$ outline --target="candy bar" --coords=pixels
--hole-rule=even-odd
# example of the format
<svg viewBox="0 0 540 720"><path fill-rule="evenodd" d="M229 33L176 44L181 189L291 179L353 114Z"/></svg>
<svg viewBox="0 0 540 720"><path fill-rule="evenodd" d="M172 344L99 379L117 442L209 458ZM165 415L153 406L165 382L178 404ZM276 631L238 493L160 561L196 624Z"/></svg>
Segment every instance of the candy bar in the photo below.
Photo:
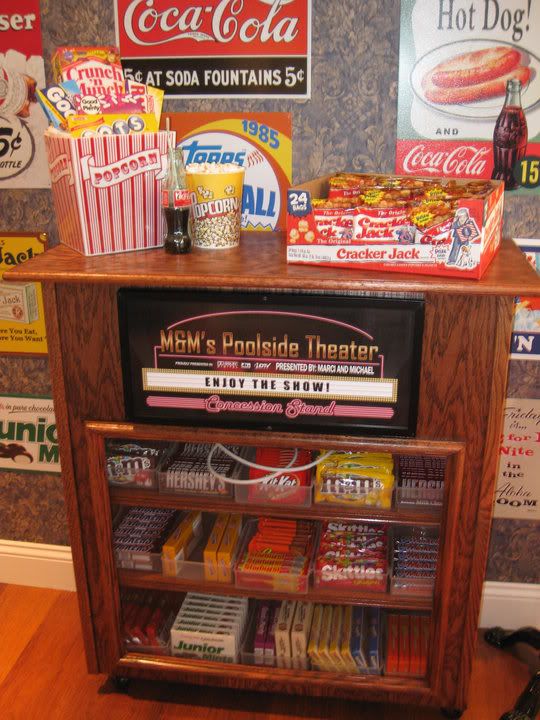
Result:
<svg viewBox="0 0 540 720"><path fill-rule="evenodd" d="M313 603L299 601L296 605L296 610L291 630L291 649L293 660L293 667L301 669L307 669L308 665L307 661L308 655L308 645L314 608Z"/></svg>
<svg viewBox="0 0 540 720"><path fill-rule="evenodd" d="M259 484L248 486L248 502L274 503L288 505L306 505L309 499L308 490L310 483L310 472L306 470L302 471L284 470L284 472L270 479L266 479ZM280 468L290 464L294 457L294 451L289 449L271 448L257 448L256 455L256 463L263 466ZM294 466L301 466L311 463L311 454L307 451L299 450L294 461ZM264 477L273 472L250 468L249 477L253 479Z"/></svg>
<svg viewBox="0 0 540 720"><path fill-rule="evenodd" d="M291 631L296 610L297 604L295 601L284 601L281 604L277 618L277 622L275 630L275 641L277 661L278 667L290 667L290 658L292 657L291 636Z"/></svg>
<svg viewBox="0 0 540 720"><path fill-rule="evenodd" d="M205 579L211 581L217 581L218 577L218 569L217 552L221 543L230 515L222 513L218 515L205 547L203 555Z"/></svg>

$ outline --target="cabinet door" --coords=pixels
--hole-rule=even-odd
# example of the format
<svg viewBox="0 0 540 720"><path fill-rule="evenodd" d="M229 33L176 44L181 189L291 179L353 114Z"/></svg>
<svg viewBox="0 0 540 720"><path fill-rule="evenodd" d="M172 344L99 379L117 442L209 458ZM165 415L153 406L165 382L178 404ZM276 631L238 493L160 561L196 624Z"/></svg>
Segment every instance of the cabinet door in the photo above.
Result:
<svg viewBox="0 0 540 720"><path fill-rule="evenodd" d="M101 672L148 675L245 687L393 700L436 703L452 691L444 679L449 621L459 610L450 605L453 595L454 540L458 527L464 444L415 440L368 440L356 437L299 435L88 422L86 432L96 530L95 547L86 550L99 567L99 580L91 589L94 628ZM186 648L185 636L167 631L182 606L191 625L210 633L207 608L204 623L188 605L193 594L249 601L226 663L215 661L207 650ZM305 643L316 643L295 661L291 649L280 650L274 637L274 652L257 639L257 625L267 606L277 617L301 606L310 608L310 626L304 629ZM212 533L218 533L220 521L233 528L228 542L212 546ZM159 617L158 639L154 621L148 634L139 626ZM276 475L268 467L284 468ZM322 624L315 639L315 622Z"/></svg>

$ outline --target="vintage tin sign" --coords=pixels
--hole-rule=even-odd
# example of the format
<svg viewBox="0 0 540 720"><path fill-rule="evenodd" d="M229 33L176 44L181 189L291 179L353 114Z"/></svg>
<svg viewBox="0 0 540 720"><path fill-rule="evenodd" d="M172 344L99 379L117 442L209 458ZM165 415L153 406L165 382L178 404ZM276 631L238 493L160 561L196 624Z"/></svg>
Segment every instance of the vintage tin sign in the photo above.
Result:
<svg viewBox="0 0 540 720"><path fill-rule="evenodd" d="M196 0L181 5L173 0L115 0L117 43L120 49L125 77L161 88L168 97L244 97L256 98L273 97L310 98L311 26L311 0Z"/></svg>

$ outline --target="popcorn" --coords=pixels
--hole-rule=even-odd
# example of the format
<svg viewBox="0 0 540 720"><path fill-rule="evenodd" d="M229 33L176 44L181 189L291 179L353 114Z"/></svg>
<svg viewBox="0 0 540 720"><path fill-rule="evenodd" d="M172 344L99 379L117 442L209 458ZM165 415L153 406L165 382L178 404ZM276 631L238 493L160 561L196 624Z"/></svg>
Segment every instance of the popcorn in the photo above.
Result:
<svg viewBox="0 0 540 720"><path fill-rule="evenodd" d="M243 168L235 163L225 163L205 162L203 163L189 163L186 167L187 173L206 173L210 174L229 173L237 172Z"/></svg>

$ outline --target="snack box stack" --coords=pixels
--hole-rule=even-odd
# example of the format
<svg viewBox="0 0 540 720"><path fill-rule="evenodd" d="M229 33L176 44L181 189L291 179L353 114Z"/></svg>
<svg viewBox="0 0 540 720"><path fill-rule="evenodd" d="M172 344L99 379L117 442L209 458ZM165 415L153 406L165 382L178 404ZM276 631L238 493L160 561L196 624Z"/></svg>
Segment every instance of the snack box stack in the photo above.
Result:
<svg viewBox="0 0 540 720"><path fill-rule="evenodd" d="M313 669L317 670L350 674L355 673L380 674L382 670L381 648L382 644L382 616L379 608L366 608L345 606L321 605L317 604L314 608L308 647L308 655Z"/></svg>
<svg viewBox="0 0 540 720"><path fill-rule="evenodd" d="M135 487L147 489L157 489L157 479L156 470L166 451L167 444L162 442L137 442L118 440L109 440L106 446L106 471L109 484L126 487Z"/></svg>
<svg viewBox="0 0 540 720"><path fill-rule="evenodd" d="M412 456L399 456L396 460L396 472L398 479L396 496L397 496L397 507L409 507L413 506L417 509L424 509L428 511L435 511L442 507L444 494L445 459L440 457Z"/></svg>
<svg viewBox="0 0 540 720"><path fill-rule="evenodd" d="M195 593L188 593L177 615L171 630L171 643L172 655L228 663L239 663L241 648L248 616L248 599Z"/></svg>
<svg viewBox="0 0 540 720"><path fill-rule="evenodd" d="M237 485L235 491L235 497L238 502L265 504L276 504L284 506L296 506L309 507L311 503L311 470L284 470L284 472L263 481L259 484ZM282 448L257 448L255 456L256 464L268 467L281 468L291 464L295 467L301 467L307 465L311 462L311 453L305 450L297 450L295 455L295 450ZM252 480L274 474L270 471L250 468L248 479Z"/></svg>
<svg viewBox="0 0 540 720"><path fill-rule="evenodd" d="M407 675L421 677L425 677L427 672L427 662L429 649L430 621L429 616L423 615L389 613L387 617L387 639L385 673L389 675Z"/></svg>
<svg viewBox="0 0 540 720"><path fill-rule="evenodd" d="M205 579L211 582L231 583L233 579L233 567L239 542L242 525L242 515L222 513L218 514L205 546L203 554L204 572Z"/></svg>
<svg viewBox="0 0 540 720"><path fill-rule="evenodd" d="M383 508L391 508L394 483L393 460L391 453L375 453L363 452L359 453L341 452L335 452L317 465L315 485L315 503L329 503L333 504L367 506Z"/></svg>
<svg viewBox="0 0 540 720"><path fill-rule="evenodd" d="M313 180L288 191L287 260L292 263L303 263L355 268L430 274L478 279L482 276L495 254L501 242L504 184L499 181L473 181L391 175L342 173Z"/></svg>
<svg viewBox="0 0 540 720"><path fill-rule="evenodd" d="M159 508L131 507L124 513L114 525L113 538L113 547L118 567L141 570L160 572L162 563L161 554L162 546L169 536L172 530L180 521L182 517L182 513L178 511Z"/></svg>
<svg viewBox="0 0 540 720"><path fill-rule="evenodd" d="M122 631L124 642L128 651L149 653L163 655L170 653L170 630L177 612L175 605L166 595L137 590L126 592L122 598L122 612L123 616Z"/></svg>
<svg viewBox="0 0 540 720"><path fill-rule="evenodd" d="M199 511L192 511L185 515L171 533L164 543L161 549L162 569L163 575L175 577L181 574L185 561L188 561L193 551L198 544L203 534L203 524L202 513Z"/></svg>
<svg viewBox="0 0 540 720"><path fill-rule="evenodd" d="M391 587L392 592L404 594L423 595L432 595L436 576L439 548L439 539L437 530L416 527L398 530L394 536L393 547L393 563Z"/></svg>
<svg viewBox="0 0 540 720"><path fill-rule="evenodd" d="M323 525L315 562L315 586L322 588L337 588L347 590L359 588L363 590L386 592L388 569L387 532L384 526L372 523L327 521Z"/></svg>
<svg viewBox="0 0 540 720"><path fill-rule="evenodd" d="M310 569L310 561L314 540L314 524L309 521L265 518L248 522L243 534L241 547L235 572L236 586L244 588L253 588L302 593L306 593L308 589Z"/></svg>
<svg viewBox="0 0 540 720"><path fill-rule="evenodd" d="M281 603L266 601L261 601L255 605L250 623L250 628L246 636L241 655L242 663L251 665L276 666L276 654L277 650L276 635Z"/></svg>
<svg viewBox="0 0 540 720"><path fill-rule="evenodd" d="M231 485L213 475L208 468L207 458L212 446L204 443L185 443L180 446L176 453L171 454L164 462L158 473L159 485L160 492L168 493L205 495L228 498L232 495ZM226 477L239 477L241 472L241 464L227 455L218 448L212 455L212 466L217 473ZM245 453L245 448L237 446L230 446L231 451L238 455Z"/></svg>

